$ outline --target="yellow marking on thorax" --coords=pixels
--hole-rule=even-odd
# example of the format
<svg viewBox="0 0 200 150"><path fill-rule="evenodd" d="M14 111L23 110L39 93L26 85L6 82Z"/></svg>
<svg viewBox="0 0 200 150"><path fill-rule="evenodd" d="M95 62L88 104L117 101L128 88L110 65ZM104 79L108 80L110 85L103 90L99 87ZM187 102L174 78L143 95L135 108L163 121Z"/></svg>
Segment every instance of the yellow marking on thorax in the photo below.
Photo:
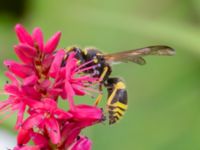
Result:
<svg viewBox="0 0 200 150"><path fill-rule="evenodd" d="M126 87L124 83L120 81L121 82L119 82L114 86L118 89L125 89Z"/></svg>
<svg viewBox="0 0 200 150"><path fill-rule="evenodd" d="M74 46L69 46L71 47L67 47L65 48L66 52L71 52L69 51L73 50Z"/></svg>
<svg viewBox="0 0 200 150"><path fill-rule="evenodd" d="M82 50L85 56L86 55L88 54L88 51L85 49Z"/></svg>
<svg viewBox="0 0 200 150"><path fill-rule="evenodd" d="M98 59L96 58L94 58L93 61L94 63L98 63Z"/></svg>

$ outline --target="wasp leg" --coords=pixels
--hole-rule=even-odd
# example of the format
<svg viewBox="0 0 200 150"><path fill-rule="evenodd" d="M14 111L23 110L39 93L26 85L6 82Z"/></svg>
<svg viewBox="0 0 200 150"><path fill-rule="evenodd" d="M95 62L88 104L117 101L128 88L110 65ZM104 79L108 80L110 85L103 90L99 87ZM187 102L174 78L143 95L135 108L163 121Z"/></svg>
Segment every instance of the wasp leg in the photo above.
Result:
<svg viewBox="0 0 200 150"><path fill-rule="evenodd" d="M102 85L99 85L99 89L100 93L94 103L95 106L97 106L102 99L103 96L102 91Z"/></svg>
<svg viewBox="0 0 200 150"><path fill-rule="evenodd" d="M100 93L94 103L95 106L97 106L102 99L103 95L101 94Z"/></svg>
<svg viewBox="0 0 200 150"><path fill-rule="evenodd" d="M107 66L105 66L101 75L99 79L99 82L102 82L107 74L109 70L109 67Z"/></svg>
<svg viewBox="0 0 200 150"><path fill-rule="evenodd" d="M110 78L107 80L107 84L105 85L107 88L108 92L107 109L107 110L109 114L109 124L113 124L119 120L120 119L121 119L125 112L128 106L127 101L127 91L125 85L121 79L117 78Z"/></svg>
<svg viewBox="0 0 200 150"><path fill-rule="evenodd" d="M110 67L109 66L105 66L103 69L103 71L100 76L99 79L99 91L101 92L98 96L94 103L95 106L97 106L102 99L103 95L102 94L102 82L105 81L105 77L109 75L111 71Z"/></svg>

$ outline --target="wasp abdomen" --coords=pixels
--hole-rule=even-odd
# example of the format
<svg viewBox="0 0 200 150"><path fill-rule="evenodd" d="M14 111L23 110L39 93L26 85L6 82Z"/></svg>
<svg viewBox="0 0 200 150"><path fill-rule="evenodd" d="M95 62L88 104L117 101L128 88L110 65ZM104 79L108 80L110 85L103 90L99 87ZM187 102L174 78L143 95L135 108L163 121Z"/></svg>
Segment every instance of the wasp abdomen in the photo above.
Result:
<svg viewBox="0 0 200 150"><path fill-rule="evenodd" d="M124 114L127 109L128 105L127 100L127 91L124 84L121 79L117 78L111 78L107 80L108 84L107 83L108 91L108 98L107 107L109 115L109 124L113 124L123 117Z"/></svg>

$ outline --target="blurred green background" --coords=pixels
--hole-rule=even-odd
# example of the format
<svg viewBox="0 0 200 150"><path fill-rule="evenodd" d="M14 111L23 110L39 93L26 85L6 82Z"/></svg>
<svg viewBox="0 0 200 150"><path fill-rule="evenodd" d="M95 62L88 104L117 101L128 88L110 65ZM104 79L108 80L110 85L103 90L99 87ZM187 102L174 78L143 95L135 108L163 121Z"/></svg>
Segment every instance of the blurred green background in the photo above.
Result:
<svg viewBox="0 0 200 150"><path fill-rule="evenodd" d="M81 47L94 46L108 53L154 45L168 45L176 49L176 55L172 57L160 57L150 56L146 58L148 64L144 66L129 63L114 66L112 76L124 77L127 85L129 97L129 108L123 119L117 124L110 126L106 123L97 125L87 129L83 133L93 140L93 150L183 150L200 150L200 56L200 0L103 0L81 0L77 1L57 0L23 0L14 0L18 1L15 5L12 0L8 0L1 3L0 12L0 56L1 63L4 59L15 58L12 46L17 42L15 34L13 30L14 25L19 22L23 24L31 31L35 26L39 26L43 29L46 39L58 30L62 31L62 37L59 47L66 47L72 45L78 45ZM10 118L3 123L1 127L10 131L13 129L14 119ZM1 85L2 87L6 80L3 74L4 68L2 64L1 71ZM89 97L77 101L81 103L88 102ZM101 106L105 105L105 96Z"/></svg>

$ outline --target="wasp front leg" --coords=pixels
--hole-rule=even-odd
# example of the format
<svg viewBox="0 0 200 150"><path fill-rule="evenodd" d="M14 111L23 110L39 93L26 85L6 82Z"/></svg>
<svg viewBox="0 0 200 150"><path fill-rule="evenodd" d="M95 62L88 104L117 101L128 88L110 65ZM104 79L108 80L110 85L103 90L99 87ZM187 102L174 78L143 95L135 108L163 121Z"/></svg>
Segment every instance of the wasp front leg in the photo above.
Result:
<svg viewBox="0 0 200 150"><path fill-rule="evenodd" d="M105 86L107 87L108 95L107 106L107 110L109 114L109 124L113 124L117 122L118 120L122 118L124 114L127 109L128 105L127 96L127 91L124 83L121 79L117 78L111 78L107 79L107 82Z"/></svg>

